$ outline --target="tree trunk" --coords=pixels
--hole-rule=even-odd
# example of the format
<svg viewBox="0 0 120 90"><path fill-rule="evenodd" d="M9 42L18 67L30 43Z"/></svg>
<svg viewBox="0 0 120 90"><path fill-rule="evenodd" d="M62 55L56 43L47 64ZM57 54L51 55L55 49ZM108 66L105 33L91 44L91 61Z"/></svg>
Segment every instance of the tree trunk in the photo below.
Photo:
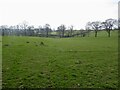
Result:
<svg viewBox="0 0 120 90"><path fill-rule="evenodd" d="M26 29L24 29L25 31L25 37L26 35Z"/></svg>
<svg viewBox="0 0 120 90"><path fill-rule="evenodd" d="M71 35L69 36L72 36L72 29L71 31Z"/></svg>
<svg viewBox="0 0 120 90"><path fill-rule="evenodd" d="M110 37L110 30L108 30L108 37Z"/></svg>
<svg viewBox="0 0 120 90"><path fill-rule="evenodd" d="M48 31L46 31L46 37L48 37Z"/></svg>
<svg viewBox="0 0 120 90"><path fill-rule="evenodd" d="M64 29L62 32L62 37L64 37Z"/></svg>
<svg viewBox="0 0 120 90"><path fill-rule="evenodd" d="M3 28L2 31L2 36L6 35L4 34L5 30Z"/></svg>
<svg viewBox="0 0 120 90"><path fill-rule="evenodd" d="M95 37L97 37L97 31L95 31Z"/></svg>

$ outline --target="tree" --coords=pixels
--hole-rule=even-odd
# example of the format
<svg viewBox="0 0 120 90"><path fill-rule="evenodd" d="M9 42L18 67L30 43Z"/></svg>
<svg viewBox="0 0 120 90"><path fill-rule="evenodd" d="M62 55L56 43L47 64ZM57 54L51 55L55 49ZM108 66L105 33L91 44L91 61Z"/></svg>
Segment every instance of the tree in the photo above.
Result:
<svg viewBox="0 0 120 90"><path fill-rule="evenodd" d="M56 31L61 39L61 37L62 37L60 26L56 28L58 29Z"/></svg>
<svg viewBox="0 0 120 90"><path fill-rule="evenodd" d="M27 21L23 21L21 26L24 30L24 35L26 36L27 35L27 31L28 23Z"/></svg>
<svg viewBox="0 0 120 90"><path fill-rule="evenodd" d="M57 29L59 30L60 37L64 37L65 29L66 31L66 26L64 24L60 25Z"/></svg>
<svg viewBox="0 0 120 90"><path fill-rule="evenodd" d="M30 26L28 26L28 31L27 35L32 36L34 35L34 26L32 25Z"/></svg>
<svg viewBox="0 0 120 90"><path fill-rule="evenodd" d="M74 35L73 34L73 26L72 24L69 28L70 32L70 36Z"/></svg>
<svg viewBox="0 0 120 90"><path fill-rule="evenodd" d="M42 25L38 26L39 30L39 34L38 32L39 36L44 36L45 32L43 27L41 26Z"/></svg>
<svg viewBox="0 0 120 90"><path fill-rule="evenodd" d="M101 27L101 22L100 21L96 21L94 22L93 22L90 24L92 28L95 32L95 37L97 37L97 33L99 29L100 31Z"/></svg>
<svg viewBox="0 0 120 90"><path fill-rule="evenodd" d="M110 19L112 18L105 20L105 22L102 22L102 24L103 28L107 31L108 35L109 38L111 34L112 33L110 33L114 26L117 25L117 20L115 19Z"/></svg>
<svg viewBox="0 0 120 90"><path fill-rule="evenodd" d="M4 25L0 26L0 27L2 34L2 36L5 36L6 31L7 33L8 26L7 25Z"/></svg>
<svg viewBox="0 0 120 90"><path fill-rule="evenodd" d="M15 25L16 35L19 36L20 34L20 25L18 24L19 25Z"/></svg>
<svg viewBox="0 0 120 90"><path fill-rule="evenodd" d="M45 24L44 29L46 33L46 37L48 37L49 33L51 30L50 25L49 24Z"/></svg>
<svg viewBox="0 0 120 90"><path fill-rule="evenodd" d="M34 28L34 35L37 36L39 35L39 28Z"/></svg>
<svg viewBox="0 0 120 90"><path fill-rule="evenodd" d="M14 26L10 26L9 29L10 29L9 34L10 35L15 35L15 27Z"/></svg>
<svg viewBox="0 0 120 90"><path fill-rule="evenodd" d="M42 26L40 24L38 27L39 31L38 34L41 34Z"/></svg>
<svg viewBox="0 0 120 90"><path fill-rule="evenodd" d="M91 22L87 22L86 26L85 27L86 30L88 34L88 38L90 33L90 32L92 28L91 27Z"/></svg>

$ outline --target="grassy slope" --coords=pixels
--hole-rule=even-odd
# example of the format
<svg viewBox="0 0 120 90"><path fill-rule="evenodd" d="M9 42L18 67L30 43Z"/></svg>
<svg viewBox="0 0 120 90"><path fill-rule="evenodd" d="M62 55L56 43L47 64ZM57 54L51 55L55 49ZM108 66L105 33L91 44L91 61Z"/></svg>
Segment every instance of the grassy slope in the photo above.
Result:
<svg viewBox="0 0 120 90"><path fill-rule="evenodd" d="M97 87L106 88L113 88L117 87L118 81L117 77L118 73L118 63L117 54L118 56L117 45L117 32L112 32L112 35L109 39L106 35L108 34L105 32L99 32L99 35L96 39L91 33L91 37L84 37L66 38L62 39L54 38L50 38L28 37L3 37L3 87L14 87L12 88L32 87L36 88L41 87L73 87L88 88L92 87L93 88L99 88ZM40 41L44 42L45 46L40 45ZM31 43L26 43L28 41Z"/></svg>

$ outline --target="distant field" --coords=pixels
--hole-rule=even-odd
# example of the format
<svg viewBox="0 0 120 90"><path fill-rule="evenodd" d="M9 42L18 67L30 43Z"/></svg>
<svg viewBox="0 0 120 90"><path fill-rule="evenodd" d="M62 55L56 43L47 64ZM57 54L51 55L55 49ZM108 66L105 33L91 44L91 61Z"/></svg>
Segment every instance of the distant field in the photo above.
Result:
<svg viewBox="0 0 120 90"><path fill-rule="evenodd" d="M63 38L53 38L31 37L26 37L8 36L4 36L3 39L3 43L2 45L3 49L2 56L3 54L2 67L3 72L2 76L3 82L2 81L3 88L47 88L45 87L53 88L57 87L64 88L68 88L66 87L73 88L117 88L118 84L118 42L117 31L112 31L111 33L111 37L107 37L107 33L103 31L98 33L98 37L95 38L93 33L90 34L90 37L85 37ZM40 43L43 41L44 45Z"/></svg>

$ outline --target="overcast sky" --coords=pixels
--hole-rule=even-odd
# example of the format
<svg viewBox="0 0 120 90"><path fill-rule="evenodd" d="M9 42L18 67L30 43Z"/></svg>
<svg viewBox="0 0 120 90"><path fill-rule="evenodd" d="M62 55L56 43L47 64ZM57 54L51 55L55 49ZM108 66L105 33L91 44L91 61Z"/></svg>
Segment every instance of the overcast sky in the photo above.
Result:
<svg viewBox="0 0 120 90"><path fill-rule="evenodd" d="M64 24L68 27L69 25L73 25L76 29L80 29L83 28L83 30L85 26L88 21L104 21L105 19L112 18L117 19L118 17L118 1L120 0L0 0L0 25L15 25L21 23L25 20L29 22L29 25L33 25L37 27L37 26L42 25L42 26L47 23L49 23L53 29L54 28L55 28L62 24Z"/></svg>

